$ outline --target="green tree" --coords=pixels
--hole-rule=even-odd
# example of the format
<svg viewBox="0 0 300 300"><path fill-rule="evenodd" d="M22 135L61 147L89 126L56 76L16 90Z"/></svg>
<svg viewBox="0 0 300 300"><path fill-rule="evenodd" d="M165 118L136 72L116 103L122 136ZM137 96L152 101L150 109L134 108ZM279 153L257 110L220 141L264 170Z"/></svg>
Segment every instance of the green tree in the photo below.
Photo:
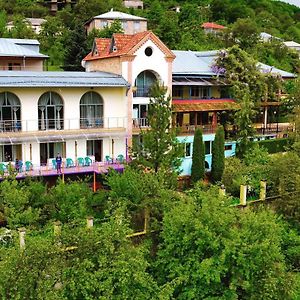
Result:
<svg viewBox="0 0 300 300"><path fill-rule="evenodd" d="M199 180L204 179L205 173L205 153L203 139L202 133L201 129L197 128L194 135L193 148L192 157L191 178L192 182L196 182Z"/></svg>
<svg viewBox="0 0 300 300"><path fill-rule="evenodd" d="M176 129L172 127L171 122L172 111L171 104L171 97L166 95L166 88L159 85L159 83L155 83L150 92L151 96L147 118L149 125L151 129L147 131L142 131L140 135L142 142L135 144L132 150L132 155L135 164L139 164L145 167L150 167L156 174L160 171L166 172L170 174L178 173L183 153L183 146L178 141L176 137Z"/></svg>
<svg viewBox="0 0 300 300"><path fill-rule="evenodd" d="M221 181L222 176L224 171L225 164L224 160L225 160L224 152L225 146L225 137L224 130L223 126L219 126L217 130L215 136L215 138L212 145L212 162L211 173L212 181L215 182Z"/></svg>
<svg viewBox="0 0 300 300"><path fill-rule="evenodd" d="M273 213L266 211L256 212L249 210L245 212L230 208L226 198L218 195L218 189L205 192L198 188L191 193L193 199L186 199L177 205L169 212L165 216L163 220L163 229L161 235L162 241L158 253L156 268L158 281L161 286L168 284L173 288L172 297L178 299L266 299L270 298L279 299L293 299L295 288L293 276L287 269L283 247L282 239L285 234L281 224Z"/></svg>
<svg viewBox="0 0 300 300"><path fill-rule="evenodd" d="M35 38L36 36L33 30L29 25L25 19L21 15L17 15L13 17L13 23L14 27L9 31L8 35L12 38L29 39Z"/></svg>

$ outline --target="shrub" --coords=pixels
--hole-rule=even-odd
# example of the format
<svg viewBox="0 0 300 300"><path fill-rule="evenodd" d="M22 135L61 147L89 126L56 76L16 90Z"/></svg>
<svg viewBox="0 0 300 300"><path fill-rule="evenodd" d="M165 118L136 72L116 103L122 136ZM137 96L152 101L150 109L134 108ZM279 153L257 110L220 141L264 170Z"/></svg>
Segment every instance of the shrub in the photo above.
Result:
<svg viewBox="0 0 300 300"><path fill-rule="evenodd" d="M268 153L272 154L273 153L284 152L286 151L286 147L291 143L291 140L288 138L282 138L280 139L263 140L256 143L258 144L258 145L267 149Z"/></svg>

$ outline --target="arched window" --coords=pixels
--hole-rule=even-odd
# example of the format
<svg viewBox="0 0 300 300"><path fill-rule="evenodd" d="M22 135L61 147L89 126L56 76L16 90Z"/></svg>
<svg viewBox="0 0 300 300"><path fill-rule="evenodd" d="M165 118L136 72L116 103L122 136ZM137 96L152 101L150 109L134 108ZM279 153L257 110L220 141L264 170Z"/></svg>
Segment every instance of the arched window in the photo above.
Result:
<svg viewBox="0 0 300 300"><path fill-rule="evenodd" d="M82 128L86 128L103 127L103 100L101 96L97 93L95 92L86 92L82 97L80 101L80 127Z"/></svg>
<svg viewBox="0 0 300 300"><path fill-rule="evenodd" d="M134 97L149 97L149 91L150 89L157 80L157 78L153 72L147 70L142 72L136 77L135 84L136 90L134 94Z"/></svg>
<svg viewBox="0 0 300 300"><path fill-rule="evenodd" d="M0 124L1 130L6 131L10 131L21 130L21 123L20 119L21 113L21 106L19 98L14 94L9 92L4 92L0 93L0 119L1 123Z"/></svg>
<svg viewBox="0 0 300 300"><path fill-rule="evenodd" d="M38 105L39 128L39 130L45 130L54 129L59 130L63 129L63 124L64 124L63 120L64 112L63 101L59 94L52 92L46 92L39 98Z"/></svg>

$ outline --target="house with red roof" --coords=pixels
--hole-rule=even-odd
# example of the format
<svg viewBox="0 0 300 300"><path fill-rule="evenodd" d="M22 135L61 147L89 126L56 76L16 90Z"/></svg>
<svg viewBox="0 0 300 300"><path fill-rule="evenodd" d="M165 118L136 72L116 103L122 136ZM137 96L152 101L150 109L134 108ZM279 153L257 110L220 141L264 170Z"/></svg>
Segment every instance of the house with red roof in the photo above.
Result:
<svg viewBox="0 0 300 300"><path fill-rule="evenodd" d="M212 22L206 22L201 25L201 26L206 34L218 34L224 31L226 28L225 26Z"/></svg>

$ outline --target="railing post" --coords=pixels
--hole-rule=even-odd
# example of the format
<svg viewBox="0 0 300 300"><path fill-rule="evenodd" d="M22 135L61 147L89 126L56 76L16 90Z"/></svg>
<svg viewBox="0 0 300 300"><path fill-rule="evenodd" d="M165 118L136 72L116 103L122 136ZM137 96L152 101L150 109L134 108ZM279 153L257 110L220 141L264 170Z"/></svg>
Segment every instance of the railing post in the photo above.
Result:
<svg viewBox="0 0 300 300"><path fill-rule="evenodd" d="M26 229L24 228L19 228L19 242L20 250L24 250L25 248L25 239Z"/></svg>
<svg viewBox="0 0 300 300"><path fill-rule="evenodd" d="M226 190L224 185L221 185L220 190L219 188L219 192L220 196L225 196L226 194Z"/></svg>
<svg viewBox="0 0 300 300"><path fill-rule="evenodd" d="M260 200L265 200L266 198L266 190L267 184L265 180L261 180L260 183Z"/></svg>
<svg viewBox="0 0 300 300"><path fill-rule="evenodd" d="M247 185L241 185L240 188L240 204L244 206L246 206L247 192Z"/></svg>
<svg viewBox="0 0 300 300"><path fill-rule="evenodd" d="M93 226L93 218L94 217L91 216L87 217L86 221L88 222L86 224L88 229L92 228Z"/></svg>
<svg viewBox="0 0 300 300"><path fill-rule="evenodd" d="M54 236L58 237L59 235L60 237L61 231L61 223L60 221L56 221L53 223L54 227Z"/></svg>

